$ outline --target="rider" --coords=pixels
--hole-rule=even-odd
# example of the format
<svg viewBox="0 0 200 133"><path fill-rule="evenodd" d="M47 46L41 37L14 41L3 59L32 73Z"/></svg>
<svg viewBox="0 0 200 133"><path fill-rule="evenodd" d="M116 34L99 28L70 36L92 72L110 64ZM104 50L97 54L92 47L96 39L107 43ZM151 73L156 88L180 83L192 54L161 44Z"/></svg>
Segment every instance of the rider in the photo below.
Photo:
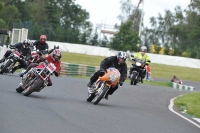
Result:
<svg viewBox="0 0 200 133"><path fill-rule="evenodd" d="M176 82L174 81L179 80L175 74L171 80L171 82Z"/></svg>
<svg viewBox="0 0 200 133"><path fill-rule="evenodd" d="M32 45L36 47L36 50L38 50L45 54L46 54L48 53L48 49L49 47L47 43L46 42L47 38L46 35L41 35L40 38L40 40L36 40Z"/></svg>
<svg viewBox="0 0 200 133"><path fill-rule="evenodd" d="M137 59L135 58L140 59L145 61L148 66L149 64L150 58L149 57L146 53L147 51L147 47L145 46L141 46L140 51L141 52L137 52L134 56L133 59ZM142 82L143 84L143 79L145 78L146 74L146 69L144 69L142 73L141 83ZM130 67L129 77L131 75L132 71L132 67Z"/></svg>
<svg viewBox="0 0 200 133"><path fill-rule="evenodd" d="M29 39L25 39L23 42L19 42L14 45L10 45L10 47L11 49L15 49L24 56L26 57L25 61L26 60L30 57L31 53L31 49L29 48L30 44L31 41ZM21 60L17 61L21 64L19 66L15 66L12 70L12 74L13 73L18 69L27 67L26 66L26 62L23 60ZM3 57L0 61L0 63L4 62L6 58L10 57L8 56L13 52L10 50L7 50Z"/></svg>
<svg viewBox="0 0 200 133"><path fill-rule="evenodd" d="M119 83L120 86L122 86L124 81L126 80L127 74L127 65L125 61L126 61L126 53L121 51L115 56L111 56L106 58L101 62L100 66L100 70L99 70L93 74L93 75L90 79L89 83L86 85L89 87L91 87L93 83L97 80L99 76L103 76L106 71L106 69L110 67L114 67L119 70L119 71L121 75ZM108 99L108 95L112 95L114 91L118 89L118 85L114 87L115 88L109 89L109 90L105 97L105 99L109 100Z"/></svg>
<svg viewBox="0 0 200 133"><path fill-rule="evenodd" d="M44 59L48 61L48 63L53 63L55 65L56 69L56 71L54 73L57 78L60 74L61 68L61 64L60 60L61 56L61 51L59 49L55 49L53 52L46 57L44 57ZM39 63L44 61L43 59L43 57L42 56L40 62L38 59L38 63L31 63L25 71L25 72L20 74L20 78L21 77L31 69L31 68L36 66L40 64ZM47 86L52 86L52 82L49 76L49 84L48 82Z"/></svg>

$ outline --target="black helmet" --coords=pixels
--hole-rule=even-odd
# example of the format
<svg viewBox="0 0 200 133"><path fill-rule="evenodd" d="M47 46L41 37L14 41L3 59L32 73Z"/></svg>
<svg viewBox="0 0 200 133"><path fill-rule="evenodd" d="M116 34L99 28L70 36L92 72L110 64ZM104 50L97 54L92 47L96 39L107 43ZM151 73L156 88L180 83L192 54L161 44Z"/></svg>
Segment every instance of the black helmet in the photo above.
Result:
<svg viewBox="0 0 200 133"><path fill-rule="evenodd" d="M23 44L24 48L28 48L30 45L31 41L29 39L25 39L23 42Z"/></svg>
<svg viewBox="0 0 200 133"><path fill-rule="evenodd" d="M54 49L59 49L59 45L54 45Z"/></svg>

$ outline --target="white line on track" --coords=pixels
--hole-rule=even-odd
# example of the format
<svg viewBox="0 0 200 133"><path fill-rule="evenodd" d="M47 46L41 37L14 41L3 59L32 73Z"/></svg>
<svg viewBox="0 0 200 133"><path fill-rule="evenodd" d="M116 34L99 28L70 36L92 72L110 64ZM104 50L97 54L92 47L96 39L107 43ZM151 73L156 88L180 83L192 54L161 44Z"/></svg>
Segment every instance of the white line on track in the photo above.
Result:
<svg viewBox="0 0 200 133"><path fill-rule="evenodd" d="M181 117L186 120L193 124L199 128L200 128L200 125L199 125L191 120L180 114L173 110L174 102L174 100L177 98L174 98L170 100L170 103L168 107L170 111Z"/></svg>

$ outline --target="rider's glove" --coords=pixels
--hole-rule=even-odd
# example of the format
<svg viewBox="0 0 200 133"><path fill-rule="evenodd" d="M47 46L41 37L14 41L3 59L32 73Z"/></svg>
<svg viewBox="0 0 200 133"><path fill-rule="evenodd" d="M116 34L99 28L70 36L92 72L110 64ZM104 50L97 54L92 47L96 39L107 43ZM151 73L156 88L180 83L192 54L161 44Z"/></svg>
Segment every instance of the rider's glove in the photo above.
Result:
<svg viewBox="0 0 200 133"><path fill-rule="evenodd" d="M15 49L15 45L10 45L10 49Z"/></svg>
<svg viewBox="0 0 200 133"><path fill-rule="evenodd" d="M123 84L122 80L121 82L120 80L119 85L122 86Z"/></svg>
<svg viewBox="0 0 200 133"><path fill-rule="evenodd" d="M58 77L59 75L57 71L54 71L55 76Z"/></svg>

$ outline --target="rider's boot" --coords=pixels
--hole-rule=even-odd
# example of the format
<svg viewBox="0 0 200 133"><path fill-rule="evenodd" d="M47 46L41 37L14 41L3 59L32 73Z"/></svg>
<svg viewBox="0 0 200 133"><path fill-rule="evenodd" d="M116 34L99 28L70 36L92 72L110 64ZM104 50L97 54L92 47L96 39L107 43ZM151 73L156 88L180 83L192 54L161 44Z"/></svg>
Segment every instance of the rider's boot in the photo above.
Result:
<svg viewBox="0 0 200 133"><path fill-rule="evenodd" d="M106 93L105 98L107 101L108 99L108 95L110 94Z"/></svg>
<svg viewBox="0 0 200 133"><path fill-rule="evenodd" d="M91 88L92 84L90 80L88 84L86 85Z"/></svg>
<svg viewBox="0 0 200 133"><path fill-rule="evenodd" d="M24 73L20 73L19 76L22 77L24 77L22 76L26 73L22 72Z"/></svg>
<svg viewBox="0 0 200 133"><path fill-rule="evenodd" d="M17 66L15 66L12 70L11 72L12 74L18 69L20 68Z"/></svg>

